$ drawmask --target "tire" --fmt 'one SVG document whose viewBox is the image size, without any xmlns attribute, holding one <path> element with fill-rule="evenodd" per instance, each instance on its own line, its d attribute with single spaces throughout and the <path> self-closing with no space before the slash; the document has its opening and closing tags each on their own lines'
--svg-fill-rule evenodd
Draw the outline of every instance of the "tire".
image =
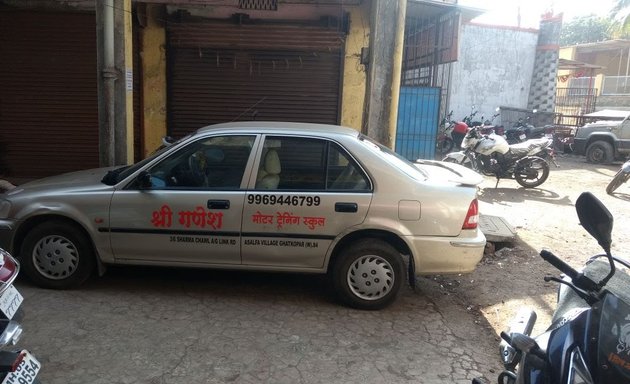
<svg viewBox="0 0 630 384">
<path fill-rule="evenodd" d="M 515 169 L 514 176 L 517 182 L 522 186 L 526 188 L 534 188 L 544 183 L 548 177 L 550 170 L 549 165 L 543 158 L 531 158 L 519 163 Z"/>
<path fill-rule="evenodd" d="M 614 158 L 613 155 L 613 148 L 611 144 L 605 141 L 596 141 L 589 145 L 585 153 L 587 161 L 592 163 L 599 164 L 606 164 L 612 162 Z"/>
<path fill-rule="evenodd" d="M 436 150 L 441 154 L 443 154 L 451 152 L 454 146 L 454 142 L 451 138 L 447 137 L 437 141 L 436 148 Z"/>
<path fill-rule="evenodd" d="M 622 171 L 624 170 L 619 170 L 617 173 L 607 186 L 606 189 L 607 194 L 612 195 L 616 189 L 626 182 L 630 179 L 630 174 L 625 172 Z"/>
<path fill-rule="evenodd" d="M 20 260 L 27 276 L 37 285 L 44 288 L 63 289 L 75 288 L 87 280 L 95 269 L 95 255 L 90 241 L 83 233 L 82 228 L 58 220 L 42 222 L 27 233 L 20 251 Z"/>
<path fill-rule="evenodd" d="M 338 298 L 347 305 L 357 309 L 372 310 L 382 309 L 392 303 L 397 296 L 405 276 L 405 267 L 401 255 L 391 245 L 376 239 L 363 239 L 343 250 L 333 267 L 332 273 L 333 285 Z"/>
</svg>

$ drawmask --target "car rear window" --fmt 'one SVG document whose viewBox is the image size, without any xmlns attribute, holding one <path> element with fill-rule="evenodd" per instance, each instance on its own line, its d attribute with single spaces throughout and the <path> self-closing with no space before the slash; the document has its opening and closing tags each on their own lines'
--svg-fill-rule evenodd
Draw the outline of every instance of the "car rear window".
<svg viewBox="0 0 630 384">
<path fill-rule="evenodd" d="M 427 179 L 428 175 L 418 168 L 410 161 L 388 148 L 364 135 L 360 135 L 359 140 L 369 149 L 375 153 L 384 160 L 410 177 L 416 180 L 423 181 Z"/>
</svg>

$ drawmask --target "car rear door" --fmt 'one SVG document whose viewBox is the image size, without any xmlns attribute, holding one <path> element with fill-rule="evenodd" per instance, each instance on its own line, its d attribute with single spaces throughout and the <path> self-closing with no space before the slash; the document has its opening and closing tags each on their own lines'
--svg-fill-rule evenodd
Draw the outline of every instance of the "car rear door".
<svg viewBox="0 0 630 384">
<path fill-rule="evenodd" d="M 335 238 L 349 228 L 363 222 L 367 214 L 372 196 L 372 183 L 357 161 L 338 144 L 330 140 L 308 137 L 269 135 L 264 138 L 264 143 L 258 153 L 258 159 L 254 165 L 256 171 L 245 198 L 242 229 L 242 254 L 243 264 L 255 266 L 322 268 L 329 247 Z"/>
<path fill-rule="evenodd" d="M 143 187 L 138 179 L 124 189 L 114 193 L 110 207 L 111 241 L 115 259 L 122 262 L 126 260 L 159 263 L 241 264 L 240 233 L 245 190 L 253 159 L 250 159 L 257 135 L 218 135 L 199 139 L 170 154 L 147 170 L 151 181 L 151 187 Z"/>
</svg>

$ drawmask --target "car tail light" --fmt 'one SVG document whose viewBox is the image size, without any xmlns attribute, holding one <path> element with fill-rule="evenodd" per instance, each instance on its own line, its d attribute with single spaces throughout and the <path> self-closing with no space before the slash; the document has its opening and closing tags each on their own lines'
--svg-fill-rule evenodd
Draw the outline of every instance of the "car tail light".
<svg viewBox="0 0 630 384">
<path fill-rule="evenodd" d="M 466 217 L 462 226 L 462 230 L 472 229 L 476 229 L 478 227 L 479 217 L 478 202 L 475 198 L 470 204 Z"/>
<path fill-rule="evenodd" d="M 12 284 L 18 274 L 19 270 L 19 263 L 6 251 L 0 248 L 0 293 L 11 284 Z"/>
</svg>

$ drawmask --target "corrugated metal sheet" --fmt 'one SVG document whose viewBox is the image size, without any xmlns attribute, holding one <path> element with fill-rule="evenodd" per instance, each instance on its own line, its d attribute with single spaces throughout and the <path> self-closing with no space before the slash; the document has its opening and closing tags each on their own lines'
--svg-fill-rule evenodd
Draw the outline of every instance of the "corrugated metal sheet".
<svg viewBox="0 0 630 384">
<path fill-rule="evenodd" d="M 181 136 L 205 125 L 221 122 L 243 120 L 275 120 L 337 124 L 339 120 L 340 83 L 341 79 L 342 34 L 327 29 L 307 27 L 301 29 L 294 26 L 273 25 L 246 26 L 222 23 L 169 24 L 169 135 Z"/>
<path fill-rule="evenodd" d="M 1 172 L 13 179 L 42 177 L 63 172 L 98 166 L 98 126 L 96 52 L 96 30 L 94 14 L 30 12 L 24 11 L 1 11 L 0 16 L 0 137 L 0 144 L 3 150 L 3 162 Z"/>
</svg>

